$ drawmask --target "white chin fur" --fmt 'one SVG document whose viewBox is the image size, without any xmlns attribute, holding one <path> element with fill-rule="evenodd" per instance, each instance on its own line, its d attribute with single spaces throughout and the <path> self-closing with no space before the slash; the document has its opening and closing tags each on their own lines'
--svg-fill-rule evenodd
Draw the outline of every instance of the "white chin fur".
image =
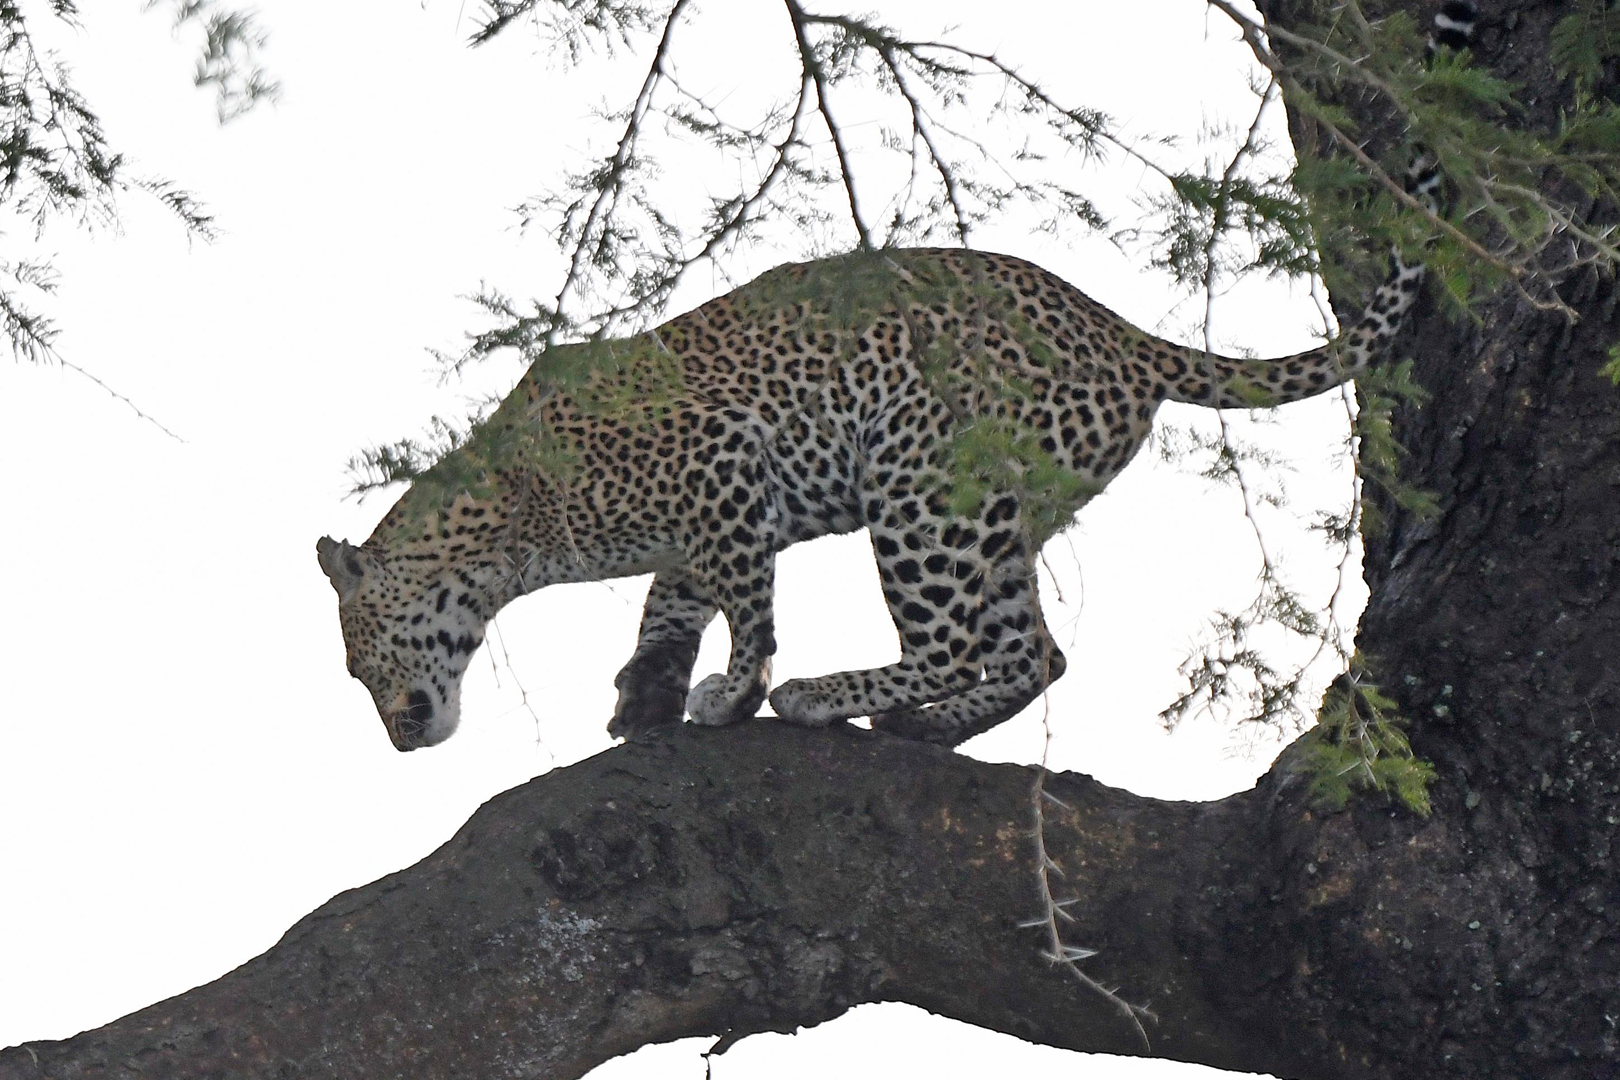
<svg viewBox="0 0 1620 1080">
<path fill-rule="evenodd" d="M 421 738 L 420 746 L 435 746 L 447 740 L 457 729 L 459 722 L 459 717 L 444 718 L 435 717 L 428 725 Z"/>
</svg>

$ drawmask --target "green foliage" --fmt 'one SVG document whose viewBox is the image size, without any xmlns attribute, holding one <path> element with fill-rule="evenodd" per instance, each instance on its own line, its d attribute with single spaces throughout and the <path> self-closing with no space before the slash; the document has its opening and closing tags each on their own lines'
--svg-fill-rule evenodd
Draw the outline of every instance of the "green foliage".
<svg viewBox="0 0 1620 1080">
<path fill-rule="evenodd" d="M 1589 107 L 1565 114 L 1561 119 L 1561 126 L 1556 145 L 1576 156 L 1586 152 L 1606 153 L 1620 144 L 1620 105 L 1610 102 L 1596 102 Z M 1601 174 L 1592 175 L 1583 169 L 1573 169 L 1571 174 L 1590 194 L 1597 195 L 1603 190 L 1604 180 Z"/>
<path fill-rule="evenodd" d="M 1324 698 L 1317 725 L 1307 736 L 1305 766 L 1311 777 L 1312 792 L 1318 805 L 1331 810 L 1343 809 L 1357 789 L 1386 792 L 1419 815 L 1427 816 L 1431 810 L 1428 787 L 1435 774 L 1432 764 L 1415 757 L 1405 733 L 1407 723 L 1392 700 L 1366 679 L 1368 662 L 1359 655 L 1353 659 L 1350 672 L 1335 681 Z"/>
<path fill-rule="evenodd" d="M 1284 81 L 1289 103 L 1314 119 L 1324 136 L 1317 146 L 1302 145 L 1295 180 L 1312 213 L 1327 283 L 1336 293 L 1361 293 L 1377 271 L 1366 254 L 1388 243 L 1427 263 L 1459 313 L 1509 283 L 1539 305 L 1572 314 L 1556 294 L 1556 279 L 1578 266 L 1596 262 L 1612 269 L 1620 255 L 1608 230 L 1585 224 L 1586 206 L 1569 196 L 1571 186 L 1611 203 L 1620 192 L 1619 122 L 1613 105 L 1578 93 L 1556 132 L 1537 131 L 1523 123 L 1515 87 L 1465 55 L 1443 53 L 1426 65 L 1418 62 L 1423 34 L 1405 12 L 1372 22 L 1349 0 L 1331 21 L 1286 36 L 1300 56 L 1289 61 Z M 1375 168 L 1325 169 L 1310 160 L 1331 155 L 1354 158 L 1365 138 L 1337 103 L 1352 95 L 1378 99 L 1378 106 L 1397 117 L 1406 140 L 1390 141 Z M 1440 229 L 1397 194 L 1411 144 L 1421 145 L 1434 157 L 1450 188 L 1451 229 Z M 1602 0 L 1583 0 L 1579 10 L 1561 22 L 1563 57 L 1573 70 L 1593 71 L 1594 56 L 1613 54 L 1607 37 L 1615 13 L 1602 11 Z"/>
<path fill-rule="evenodd" d="M 502 475 L 525 469 L 542 456 L 542 432 L 498 412 L 464 427 L 441 417 L 433 417 L 425 434 L 371 449 L 349 461 L 353 495 L 361 496 L 398 482 L 411 482 L 406 520 L 411 523 L 446 510 L 463 493 L 479 499 L 497 496 Z"/>
<path fill-rule="evenodd" d="M 11 288 L 0 288 L 0 332 L 4 332 L 16 359 L 39 363 L 53 356 L 53 343 L 57 330 L 49 318 L 32 309 L 26 300 Z M 0 277 L 6 277 L 35 295 L 47 295 L 56 292 L 58 278 L 53 267 L 47 262 L 25 259 L 12 261 L 0 259 Z"/>
<path fill-rule="evenodd" d="M 539 476 L 564 484 L 573 477 L 578 450 L 569 437 L 547 429 L 538 419 L 538 404 L 561 394 L 586 414 L 642 428 L 656 422 L 684 391 L 684 371 L 652 333 L 625 340 L 601 340 L 558 346 L 545 352 L 493 413 L 464 425 L 434 416 L 426 433 L 372 448 L 350 459 L 351 493 L 360 496 L 400 481 L 413 484 L 412 496 L 424 506 L 447 507 L 461 492 L 488 498 L 501 474 Z"/>
<path fill-rule="evenodd" d="M 740 300 L 747 310 L 763 314 L 769 312 L 780 318 L 780 313 L 797 307 L 814 308 L 818 328 L 840 332 L 865 327 L 879 314 L 900 312 L 910 304 L 926 304 L 953 299 L 963 283 L 926 260 L 916 260 L 906 250 L 857 250 L 838 257 L 775 269 L 750 283 Z"/>
<path fill-rule="evenodd" d="M 1202 286 L 1212 275 L 1224 277 L 1254 270 L 1295 275 L 1315 272 L 1315 255 L 1308 209 L 1286 176 L 1255 177 L 1233 176 L 1226 178 L 1180 172 L 1168 177 L 1169 191 L 1147 201 L 1164 225 L 1152 231 L 1157 241 L 1152 264 L 1170 272 L 1179 284 Z M 1243 235 L 1254 251 L 1253 257 L 1239 259 L 1227 233 Z"/>
<path fill-rule="evenodd" d="M 445 507 L 462 493 L 486 500 L 499 492 L 498 478 L 535 453 L 535 432 L 528 426 L 498 412 L 488 419 L 473 426 L 459 439 L 454 451 L 440 456 L 417 480 L 412 493 L 423 507 Z"/>
<path fill-rule="evenodd" d="M 1078 507 L 1097 493 L 1096 487 L 1058 465 L 1041 447 L 1037 433 L 1013 419 L 1002 417 L 981 417 L 954 432 L 947 459 L 949 479 L 944 502 L 950 513 L 961 517 L 979 514 L 986 496 L 1009 492 L 1018 498 L 1024 526 L 1039 543 L 1068 525 Z"/>
<path fill-rule="evenodd" d="M 394 483 L 407 482 L 412 486 L 391 514 L 392 525 L 415 531 L 425 521 L 440 522 L 458 497 L 465 495 L 477 499 L 496 499 L 511 489 L 515 476 L 531 486 L 542 478 L 565 483 L 573 475 L 576 449 L 558 435 L 532 423 L 525 405 L 530 396 L 530 383 L 526 379 L 496 411 L 464 427 L 435 416 L 423 435 L 372 448 L 350 460 L 351 492 L 359 497 Z"/>
<path fill-rule="evenodd" d="M 1560 74 L 1574 78 L 1581 84 L 1593 84 L 1601 78 L 1604 63 L 1620 54 L 1620 10 L 1601 0 L 1576 0 L 1575 10 L 1560 20 L 1552 29 L 1549 42 L 1553 62 Z"/>
<path fill-rule="evenodd" d="M 1608 354 L 1609 358 L 1600 371 L 1603 376 L 1608 378 L 1612 385 L 1620 386 L 1620 342 L 1609 347 Z"/>
<path fill-rule="evenodd" d="M 351 458 L 348 464 L 351 480 L 350 494 L 361 497 L 396 482 L 411 482 L 421 476 L 438 460 L 454 451 L 464 439 L 464 433 L 454 423 L 435 415 L 429 422 L 428 432 L 424 436 L 402 438 L 392 443 L 376 446 Z"/>
<path fill-rule="evenodd" d="M 627 0 L 497 0 L 485 0 L 483 21 L 470 40 L 475 45 L 484 44 L 513 25 L 526 20 L 536 20 L 546 38 L 559 41 L 572 61 L 577 63 L 584 54 L 595 49 L 632 45 L 637 36 L 657 29 L 664 5 Z"/>
<path fill-rule="evenodd" d="M 19 6 L 0 5 L 0 100 L 7 106 L 0 113 L 0 210 L 25 220 L 40 235 L 51 222 L 67 215 L 87 224 L 108 223 L 114 216 L 114 198 L 122 177 L 123 158 L 109 148 L 99 120 L 69 81 L 69 73 L 54 57 L 37 51 L 25 16 Z M 0 272 L 12 282 L 0 288 L 0 319 L 16 359 L 41 362 L 52 358 L 56 329 L 33 305 L 56 288 L 49 262 L 25 259 L 0 260 Z M 54 3 L 52 15 L 75 26 L 77 11 L 71 2 Z"/>
<path fill-rule="evenodd" d="M 1396 410 L 1421 407 L 1428 396 L 1426 391 L 1412 379 L 1412 361 L 1407 360 L 1369 370 L 1357 381 L 1362 393 L 1362 406 L 1353 423 L 1353 434 L 1358 442 L 1358 473 L 1364 482 L 1381 490 L 1398 506 L 1424 521 L 1438 512 L 1438 503 L 1432 493 L 1417 488 L 1401 479 L 1400 461 L 1406 452 L 1392 432 Z M 1379 535 L 1386 526 L 1376 503 L 1365 502 L 1362 506 L 1362 528 L 1367 535 Z"/>
</svg>

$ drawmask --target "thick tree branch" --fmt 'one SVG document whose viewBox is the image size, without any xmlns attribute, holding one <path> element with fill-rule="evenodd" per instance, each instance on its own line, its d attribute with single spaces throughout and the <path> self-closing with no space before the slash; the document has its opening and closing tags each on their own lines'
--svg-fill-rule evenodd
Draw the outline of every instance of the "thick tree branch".
<svg viewBox="0 0 1620 1080">
<path fill-rule="evenodd" d="M 1042 931 L 1022 926 L 1041 911 L 1033 854 L 1032 769 L 985 764 L 933 748 L 849 729 L 809 732 L 763 721 L 727 731 L 674 728 L 652 744 L 623 746 L 495 797 L 445 846 L 414 867 L 337 897 L 293 927 L 275 948 L 217 981 L 75 1038 L 0 1051 L 0 1077 L 326 1077 L 573 1076 L 646 1043 L 690 1036 L 792 1029 L 831 1018 L 860 1002 L 897 999 L 1024 1038 L 1075 1049 L 1141 1054 L 1140 1038 L 1118 1011 L 1042 957 Z M 1251 952 L 1252 928 L 1229 928 L 1236 898 L 1288 892 L 1252 861 L 1277 845 L 1253 841 L 1277 790 L 1202 805 L 1145 800 L 1075 775 L 1047 777 L 1046 844 L 1077 935 L 1099 950 L 1086 969 L 1156 1014 L 1148 1029 L 1155 1054 L 1294 1076 L 1324 1049 L 1318 1040 L 1279 1038 L 1262 987 L 1289 983 L 1287 951 Z"/>
</svg>

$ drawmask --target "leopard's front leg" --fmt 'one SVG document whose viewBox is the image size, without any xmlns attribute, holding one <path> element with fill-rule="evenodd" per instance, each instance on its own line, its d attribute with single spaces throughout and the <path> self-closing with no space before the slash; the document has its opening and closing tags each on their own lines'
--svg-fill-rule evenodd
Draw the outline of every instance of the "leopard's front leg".
<svg viewBox="0 0 1620 1080">
<path fill-rule="evenodd" d="M 690 575 L 675 569 L 656 574 L 649 589 L 635 652 L 614 680 L 620 694 L 608 731 L 611 736 L 632 739 L 658 727 L 680 723 L 685 713 L 691 677 L 703 632 L 719 609 L 711 594 Z"/>
<path fill-rule="evenodd" d="M 731 576 L 713 586 L 722 612 L 727 618 L 731 636 L 731 649 L 726 672 L 709 675 L 690 690 L 685 701 L 693 723 L 710 726 L 728 725 L 754 716 L 769 692 L 770 660 L 776 649 L 772 600 L 775 555 L 769 550 L 738 556 L 725 564 Z"/>
<path fill-rule="evenodd" d="M 705 678 L 688 693 L 686 704 L 693 723 L 710 726 L 731 724 L 754 716 L 769 692 L 770 660 L 775 651 L 773 596 L 776 541 L 767 467 L 752 420 L 725 410 L 725 419 L 742 427 L 746 437 L 727 441 L 728 454 L 717 454 L 707 468 L 722 479 L 720 499 L 697 506 L 692 529 L 682 541 L 688 555 L 688 572 L 693 581 L 711 596 L 729 623 L 731 647 L 727 670 Z"/>
</svg>

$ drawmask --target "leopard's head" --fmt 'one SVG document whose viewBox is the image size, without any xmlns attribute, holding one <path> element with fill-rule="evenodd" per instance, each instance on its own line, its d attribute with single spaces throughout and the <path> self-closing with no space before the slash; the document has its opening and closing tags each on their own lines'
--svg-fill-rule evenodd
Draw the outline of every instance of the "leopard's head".
<svg viewBox="0 0 1620 1080">
<path fill-rule="evenodd" d="M 388 558 L 383 552 L 324 537 L 317 542 L 318 561 L 338 594 L 340 621 L 350 674 L 363 683 L 372 696 L 395 748 L 404 751 L 438 744 L 453 734 L 459 722 L 461 679 L 483 638 L 487 600 L 466 585 L 455 572 L 428 558 Z"/>
</svg>

